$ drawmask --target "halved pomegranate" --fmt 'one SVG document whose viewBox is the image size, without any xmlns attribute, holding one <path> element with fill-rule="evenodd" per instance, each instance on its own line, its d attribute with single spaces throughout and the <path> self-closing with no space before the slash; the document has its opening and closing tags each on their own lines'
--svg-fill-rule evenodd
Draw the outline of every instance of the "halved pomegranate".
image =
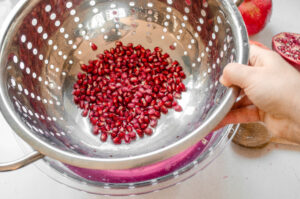
<svg viewBox="0 0 300 199">
<path fill-rule="evenodd" d="M 272 40 L 272 44 L 273 50 L 275 50 L 277 52 L 291 64 L 296 68 L 299 70 L 300 70 L 300 34 L 283 32 L 284 33 L 280 33 L 274 36 Z"/>
</svg>

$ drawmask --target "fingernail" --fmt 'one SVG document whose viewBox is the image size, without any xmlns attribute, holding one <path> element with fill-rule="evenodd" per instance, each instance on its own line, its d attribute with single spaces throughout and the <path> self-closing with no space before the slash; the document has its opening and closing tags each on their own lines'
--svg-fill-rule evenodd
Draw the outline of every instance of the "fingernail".
<svg viewBox="0 0 300 199">
<path fill-rule="evenodd" d="M 224 79 L 222 74 L 220 78 L 219 77 L 219 82 L 223 84 L 224 86 Z"/>
</svg>

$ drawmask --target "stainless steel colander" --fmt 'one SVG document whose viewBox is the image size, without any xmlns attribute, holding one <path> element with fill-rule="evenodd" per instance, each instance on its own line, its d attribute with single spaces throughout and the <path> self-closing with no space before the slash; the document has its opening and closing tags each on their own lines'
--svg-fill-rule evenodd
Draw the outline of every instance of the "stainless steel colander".
<svg viewBox="0 0 300 199">
<path fill-rule="evenodd" d="M 65 163 L 82 168 L 99 169 L 127 169 L 140 167 L 167 159 L 191 147 L 212 130 L 228 112 L 236 99 L 238 92 L 236 88 L 225 88 L 218 81 L 224 67 L 228 62 L 248 63 L 248 37 L 241 17 L 233 2 L 226 0 L 119 0 L 21 0 L 9 16 L 1 31 L 0 105 L 1 111 L 13 130 L 37 151 L 18 161 L 0 165 L 0 170 L 9 170 L 18 168 L 44 156 L 44 155 Z M 80 70 L 80 64 L 94 58 L 97 54 L 90 49 L 90 42 L 96 43 L 100 52 L 113 46 L 116 39 L 126 43 L 141 44 L 148 48 L 160 47 L 181 63 L 187 76 L 185 83 L 188 89 L 179 102 L 185 110 L 181 113 L 171 112 L 161 118 L 153 135 L 128 144 L 115 145 L 111 142 L 103 143 L 91 133 L 91 125 L 87 119 L 81 117 L 81 112 L 72 101 L 72 87 Z"/>
</svg>

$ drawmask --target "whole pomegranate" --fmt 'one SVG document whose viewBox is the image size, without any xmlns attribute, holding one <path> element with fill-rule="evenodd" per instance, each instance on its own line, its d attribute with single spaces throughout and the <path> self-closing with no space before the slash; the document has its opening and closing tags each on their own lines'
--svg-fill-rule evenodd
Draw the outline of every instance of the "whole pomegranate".
<svg viewBox="0 0 300 199">
<path fill-rule="evenodd" d="M 266 25 L 269 21 L 270 17 L 272 13 L 272 0 L 245 0 L 239 7 L 239 9 L 241 13 L 247 28 L 249 36 L 256 34 L 262 30 Z"/>
<path fill-rule="evenodd" d="M 273 37 L 272 44 L 273 50 L 275 50 L 277 52 L 291 64 L 296 68 L 299 70 L 300 70 L 300 34 L 283 32 L 278 34 Z"/>
</svg>

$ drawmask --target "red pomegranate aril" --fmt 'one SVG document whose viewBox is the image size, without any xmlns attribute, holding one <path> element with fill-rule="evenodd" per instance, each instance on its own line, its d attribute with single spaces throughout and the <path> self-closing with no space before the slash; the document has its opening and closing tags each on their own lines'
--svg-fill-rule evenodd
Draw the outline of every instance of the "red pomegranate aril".
<svg viewBox="0 0 300 199">
<path fill-rule="evenodd" d="M 145 108 L 147 105 L 147 103 L 145 99 L 143 98 L 141 99 L 141 103 Z"/>
<path fill-rule="evenodd" d="M 144 130 L 144 132 L 145 134 L 150 136 L 150 134 L 151 136 L 153 132 L 152 129 L 148 128 Z"/>
<path fill-rule="evenodd" d="M 180 71 L 179 74 L 182 79 L 185 79 L 186 77 L 185 73 L 182 71 Z"/>
<path fill-rule="evenodd" d="M 157 125 L 158 121 L 156 120 L 151 120 L 150 125 L 151 127 L 155 128 Z"/>
<path fill-rule="evenodd" d="M 135 139 L 136 137 L 136 133 L 135 132 L 131 132 L 127 134 L 129 135 L 131 139 Z"/>
<path fill-rule="evenodd" d="M 140 136 L 138 137 L 143 137 L 143 131 L 140 129 L 136 129 L 136 133 Z"/>
<path fill-rule="evenodd" d="M 152 99 L 153 98 L 149 95 L 148 94 L 145 98 L 145 99 L 147 103 L 151 103 Z"/>
<path fill-rule="evenodd" d="M 186 91 L 186 87 L 185 86 L 182 82 L 178 85 L 180 86 L 182 91 Z"/>
<path fill-rule="evenodd" d="M 87 70 L 87 65 L 83 64 L 82 63 L 81 68 L 84 72 L 85 71 Z"/>
<path fill-rule="evenodd" d="M 155 115 L 155 111 L 156 113 L 155 109 L 150 109 L 148 112 L 149 115 Z"/>
<path fill-rule="evenodd" d="M 147 124 L 149 124 L 150 121 L 148 116 L 145 116 L 143 119 L 143 121 Z"/>
<path fill-rule="evenodd" d="M 162 98 L 162 100 L 164 103 L 168 101 L 170 99 L 166 96 Z"/>
<path fill-rule="evenodd" d="M 163 50 L 159 47 L 156 47 L 154 48 L 155 52 L 161 52 Z"/>
<path fill-rule="evenodd" d="M 93 129 L 93 133 L 94 135 L 98 135 L 99 134 L 99 130 L 100 130 L 98 126 L 94 126 Z"/>
<path fill-rule="evenodd" d="M 124 137 L 125 144 L 126 143 L 130 143 L 131 142 L 131 138 L 127 133 Z"/>
<path fill-rule="evenodd" d="M 168 53 L 166 53 L 161 57 L 164 59 L 166 59 L 170 57 Z"/>
<path fill-rule="evenodd" d="M 172 104 L 173 108 L 174 107 L 178 105 L 177 101 L 173 101 Z"/>
<path fill-rule="evenodd" d="M 113 140 L 114 144 L 121 144 L 121 139 L 119 137 L 115 137 Z"/>
<path fill-rule="evenodd" d="M 115 44 L 118 48 L 119 47 L 123 46 L 122 42 L 120 41 L 116 41 Z"/>
<path fill-rule="evenodd" d="M 169 108 L 172 107 L 172 102 L 171 101 L 167 101 L 167 103 L 166 101 L 164 105 Z"/>
<path fill-rule="evenodd" d="M 82 113 L 83 118 L 84 117 L 87 117 L 88 113 L 88 110 L 86 108 Z"/>
<path fill-rule="evenodd" d="M 156 100 L 152 100 L 150 104 L 150 106 L 154 106 L 156 104 Z"/>
<path fill-rule="evenodd" d="M 153 107 L 156 111 L 160 111 L 160 106 L 156 105 L 153 106 Z"/>
<path fill-rule="evenodd" d="M 168 112 L 168 110 L 166 106 L 161 106 L 161 111 L 162 113 L 167 114 Z"/>
<path fill-rule="evenodd" d="M 124 132 L 120 132 L 118 135 L 118 137 L 122 139 L 123 138 L 124 138 L 126 134 Z"/>
<path fill-rule="evenodd" d="M 102 131 L 100 138 L 101 141 L 104 142 L 106 141 L 108 136 L 107 133 L 103 133 Z"/>
<path fill-rule="evenodd" d="M 95 43 L 91 43 L 91 47 L 93 51 L 96 51 L 98 48 L 96 44 Z"/>
<path fill-rule="evenodd" d="M 119 129 L 118 128 L 114 128 L 113 127 L 112 132 L 117 134 L 119 131 Z"/>
<path fill-rule="evenodd" d="M 164 105 L 164 102 L 162 101 L 160 101 L 156 104 L 160 107 Z"/>
<path fill-rule="evenodd" d="M 140 128 L 140 126 L 137 122 L 133 124 L 133 127 L 136 129 Z"/>
<path fill-rule="evenodd" d="M 98 119 L 96 118 L 91 118 L 91 123 L 94 125 L 96 125 L 98 121 Z"/>
<path fill-rule="evenodd" d="M 183 110 L 181 106 L 179 105 L 178 105 L 174 107 L 174 110 L 178 112 L 181 112 Z"/>
<path fill-rule="evenodd" d="M 158 118 L 160 118 L 161 114 L 159 111 L 155 111 L 155 114 L 154 115 Z"/>
<path fill-rule="evenodd" d="M 141 129 L 146 129 L 148 126 L 148 124 L 144 123 L 141 124 Z"/>
<path fill-rule="evenodd" d="M 154 115 L 149 115 L 149 117 L 151 120 L 155 120 L 160 119 Z"/>
<path fill-rule="evenodd" d="M 128 132 L 132 132 L 133 130 L 131 126 L 128 126 L 126 127 Z"/>
<path fill-rule="evenodd" d="M 174 96 L 176 99 L 181 99 L 181 94 L 177 93 L 175 93 Z"/>
<path fill-rule="evenodd" d="M 174 99 L 172 94 L 170 92 L 167 96 L 170 101 L 173 101 Z"/>
</svg>

